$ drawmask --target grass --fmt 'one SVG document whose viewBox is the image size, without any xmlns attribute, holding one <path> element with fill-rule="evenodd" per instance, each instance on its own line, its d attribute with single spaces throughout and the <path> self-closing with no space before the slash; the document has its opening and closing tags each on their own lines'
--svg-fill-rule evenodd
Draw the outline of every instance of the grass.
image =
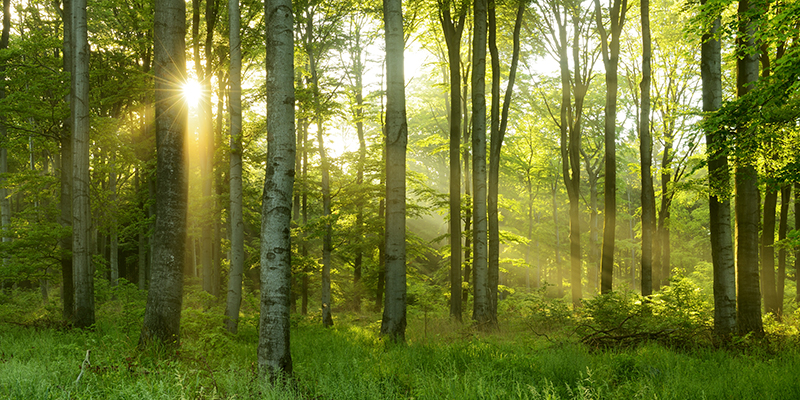
<svg viewBox="0 0 800 400">
<path fill-rule="evenodd" d="M 507 314 L 501 331 L 485 333 L 451 322 L 444 316 L 431 313 L 424 317 L 411 311 L 406 346 L 389 345 L 378 338 L 379 314 L 339 314 L 334 328 L 324 329 L 316 318 L 293 315 L 292 346 L 294 378 L 290 385 L 271 386 L 256 377 L 256 319 L 246 304 L 239 334 L 229 336 L 221 327 L 221 305 L 195 290 L 186 295 L 181 350 L 168 354 L 158 349 L 141 352 L 136 347 L 144 302 L 142 294 L 122 288 L 99 303 L 97 325 L 93 331 L 71 330 L 56 322 L 57 304 L 30 307 L 37 302 L 35 293 L 17 292 L 0 300 L 6 301 L 0 308 L 0 399 L 482 399 L 800 399 L 800 383 L 795 376 L 800 367 L 800 348 L 792 338 L 769 344 L 743 343 L 731 351 L 702 346 L 677 351 L 651 342 L 625 349 L 593 350 L 552 330 L 549 335 L 563 339 L 553 342 L 532 333 L 518 316 Z M 76 383 L 87 350 L 91 350 L 90 363 Z"/>
</svg>

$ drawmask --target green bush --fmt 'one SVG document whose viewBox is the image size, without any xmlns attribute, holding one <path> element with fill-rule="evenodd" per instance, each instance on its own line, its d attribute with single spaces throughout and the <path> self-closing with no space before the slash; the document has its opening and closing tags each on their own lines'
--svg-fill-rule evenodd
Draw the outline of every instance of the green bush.
<svg viewBox="0 0 800 400">
<path fill-rule="evenodd" d="M 681 347 L 688 347 L 703 343 L 708 343 L 712 322 L 711 307 L 704 299 L 700 289 L 680 273 L 675 273 L 670 285 L 648 298 L 629 291 L 611 293 L 586 300 L 582 320 L 578 327 L 578 332 L 585 344 L 595 347 L 624 347 L 637 345 L 649 341 L 656 341 L 668 346 Z"/>
</svg>

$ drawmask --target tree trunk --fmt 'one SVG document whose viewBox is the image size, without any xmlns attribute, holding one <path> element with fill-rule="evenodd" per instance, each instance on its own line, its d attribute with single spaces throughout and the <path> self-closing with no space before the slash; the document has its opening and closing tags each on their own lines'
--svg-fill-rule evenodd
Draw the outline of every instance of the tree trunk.
<svg viewBox="0 0 800 400">
<path fill-rule="evenodd" d="M 736 199 L 736 258 L 738 274 L 738 310 L 737 321 L 739 334 L 753 333 L 757 336 L 763 336 L 763 327 L 761 315 L 761 300 L 759 284 L 759 237 L 760 197 L 758 187 L 758 178 L 755 161 L 748 158 L 737 160 L 735 175 Z M 751 88 L 758 78 L 759 66 L 759 56 L 755 42 L 756 24 L 753 7 L 749 0 L 740 0 L 738 9 L 739 25 L 737 48 L 742 55 L 737 60 L 738 72 L 737 77 L 737 93 L 739 97 L 744 96 Z M 756 152 L 752 145 L 754 132 L 743 126 L 737 128 L 741 154 L 754 155 Z"/>
<path fill-rule="evenodd" d="M 73 161 L 73 249 L 73 271 L 75 290 L 75 310 L 73 322 L 78 327 L 88 327 L 95 323 L 94 306 L 93 268 L 91 261 L 90 233 L 91 221 L 89 174 L 89 132 L 90 126 L 89 103 L 89 51 L 85 0 L 72 0 L 72 48 L 73 60 L 72 89 L 74 101 L 71 105 L 73 134 L 72 139 Z"/>
<path fill-rule="evenodd" d="M 183 268 L 185 248 L 188 189 L 184 145 L 187 134 L 187 108 L 185 99 L 173 94 L 181 92 L 185 76 L 185 5 L 183 1 L 173 0 L 157 0 L 155 4 L 154 24 L 155 44 L 155 93 L 156 139 L 157 146 L 156 219 L 152 244 L 152 258 L 150 284 L 140 341 L 140 345 L 147 345 L 156 342 L 172 345 L 178 345 L 183 288 Z"/>
<path fill-rule="evenodd" d="M 461 236 L 461 172 L 460 161 L 461 153 L 460 149 L 461 137 L 461 102 L 460 85 L 461 81 L 460 68 L 461 39 L 466 16 L 466 7 L 462 7 L 459 13 L 457 23 L 451 18 L 450 5 L 440 3 L 440 19 L 448 51 L 449 81 L 450 86 L 449 133 L 449 205 L 450 219 L 449 223 L 450 243 L 450 317 L 460 322 L 462 318 Z"/>
<path fill-rule="evenodd" d="M 228 281 L 228 291 L 226 301 L 226 326 L 229 332 L 236 333 L 238 329 L 238 322 L 242 296 L 242 279 L 244 260 L 244 238 L 242 180 L 242 157 L 243 153 L 242 138 L 241 81 L 241 70 L 242 58 L 240 34 L 240 17 L 239 0 L 228 0 L 230 59 L 230 78 L 229 99 L 230 121 L 230 173 L 229 177 L 230 203 L 230 273 Z"/>
<path fill-rule="evenodd" d="M 649 0 L 641 0 L 642 50 L 642 79 L 640 87 L 641 91 L 641 105 L 639 131 L 640 143 L 641 173 L 642 195 L 641 193 L 642 216 L 641 292 L 643 296 L 649 296 L 652 292 L 653 243 L 655 239 L 655 199 L 651 169 L 652 161 L 652 138 L 650 132 L 650 107 L 651 65 L 651 56 L 652 52 L 649 13 Z"/>
<path fill-rule="evenodd" d="M 620 47 L 620 34 L 625 21 L 625 16 L 627 9 L 627 0 L 613 0 L 610 10 L 610 40 L 602 21 L 601 8 L 599 0 L 594 0 L 597 25 L 601 37 L 602 53 L 606 74 L 605 78 L 607 90 L 605 108 L 604 142 L 605 154 L 604 213 L 605 213 L 602 258 L 601 294 L 607 294 L 613 290 L 613 275 L 616 219 L 616 122 L 618 81 L 617 72 Z"/>
<path fill-rule="evenodd" d="M 118 212 L 116 207 L 112 208 L 111 223 L 110 243 L 109 244 L 109 260 L 112 286 L 116 286 L 120 275 L 119 270 L 118 237 L 117 216 Z M 113 206 L 117 204 L 117 183 L 116 160 L 116 154 L 112 153 L 111 158 L 109 176 L 109 200 Z"/>
<path fill-rule="evenodd" d="M 503 103 L 502 114 L 500 108 L 500 64 L 496 33 L 496 3 L 492 0 L 492 4 L 489 8 L 489 46 L 492 57 L 492 95 L 491 124 L 488 189 L 488 225 L 489 229 L 488 246 L 488 264 L 489 298 L 490 311 L 493 322 L 497 324 L 497 309 L 498 297 L 500 245 L 498 201 L 500 158 L 505 133 L 508 123 L 508 117 L 520 50 L 520 33 L 523 15 L 525 8 L 524 4 L 520 3 L 517 10 L 513 35 L 513 49 L 508 81 Z"/>
<path fill-rule="evenodd" d="M 795 195 L 794 205 L 795 225 L 795 230 L 800 230 L 800 209 L 800 183 L 796 182 L 794 185 Z M 797 271 L 800 271 L 800 249 L 795 249 L 795 260 L 794 264 L 795 268 L 795 274 L 798 275 Z M 795 301 L 800 303 L 800 279 L 796 278 L 795 295 Z"/>
<path fill-rule="evenodd" d="M 292 197 L 296 148 L 294 129 L 295 110 L 293 20 L 291 0 L 265 0 L 267 42 L 266 73 L 270 77 L 267 81 L 267 123 L 268 145 L 265 181 L 262 204 L 261 249 L 261 305 L 259 331 L 258 362 L 260 373 L 273 380 L 292 373 L 292 361 L 290 351 L 291 244 L 290 237 Z"/>
<path fill-rule="evenodd" d="M 8 191 L 6 187 L 6 175 L 9 171 L 8 170 L 7 134 L 7 127 L 6 129 L 7 118 L 5 114 L 0 115 L 0 158 L 0 228 L 3 230 L 1 234 L 3 243 L 9 243 L 12 239 L 7 235 L 7 231 L 10 227 L 11 213 L 10 203 L 8 197 Z M 8 49 L 10 30 L 10 0 L 3 0 L 3 22 L 2 35 L 0 38 L 0 51 Z M 6 91 L 5 78 L 0 83 L 0 101 L 6 98 Z M 6 68 L 5 62 L 0 67 L 0 75 L 5 76 Z M 2 259 L 2 266 L 6 267 L 7 259 Z M 65 301 L 65 310 L 67 304 Z M 65 319 L 67 315 L 65 312 Z"/>
<path fill-rule="evenodd" d="M 386 226 L 385 230 L 386 282 L 385 302 L 380 335 L 387 335 L 392 342 L 404 342 L 406 323 L 406 267 L 405 224 L 406 204 L 405 191 L 407 131 L 403 62 L 404 58 L 404 44 L 402 2 L 398 0 L 385 0 L 383 13 L 385 29 L 387 84 L 386 127 Z"/>
<path fill-rule="evenodd" d="M 473 318 L 480 326 L 491 323 L 491 318 L 489 298 L 487 255 L 486 162 L 486 117 L 485 80 L 487 29 L 487 0 L 475 0 L 474 5 L 473 67 L 472 82 L 472 117 L 473 127 L 472 131 L 473 197 L 473 267 L 475 276 L 474 283 Z"/>
<path fill-rule="evenodd" d="M 777 203 L 778 191 L 768 181 L 764 197 L 763 214 L 763 223 L 761 231 L 760 251 L 761 277 L 761 286 L 765 312 L 777 315 L 778 310 L 776 284 L 774 247 Z"/>
<path fill-rule="evenodd" d="M 786 263 L 786 248 L 780 247 L 778 255 L 778 265 L 777 286 L 776 317 L 782 320 L 783 306 L 785 295 Z M 781 186 L 781 200 L 780 217 L 778 239 L 782 241 L 786 239 L 788 227 L 789 204 L 791 200 L 791 187 L 788 183 Z"/>
</svg>

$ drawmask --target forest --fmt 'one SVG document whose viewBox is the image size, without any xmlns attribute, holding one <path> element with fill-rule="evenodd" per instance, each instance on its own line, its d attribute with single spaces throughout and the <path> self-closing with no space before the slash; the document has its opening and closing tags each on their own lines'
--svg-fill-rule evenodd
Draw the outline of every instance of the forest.
<svg viewBox="0 0 800 400">
<path fill-rule="evenodd" d="M 800 2 L 793 0 L 422 0 L 263 0 L 3 0 L 0 79 L 0 397 L 14 399 L 391 399 L 640 399 L 800 399 L 800 278 Z"/>
</svg>

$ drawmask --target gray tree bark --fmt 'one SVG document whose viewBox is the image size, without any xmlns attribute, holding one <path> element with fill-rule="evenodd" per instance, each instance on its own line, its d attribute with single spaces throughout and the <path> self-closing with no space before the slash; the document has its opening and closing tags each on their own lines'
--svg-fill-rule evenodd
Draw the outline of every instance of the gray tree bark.
<svg viewBox="0 0 800 400">
<path fill-rule="evenodd" d="M 90 128 L 89 101 L 89 53 L 86 8 L 86 0 L 72 0 L 72 52 L 73 56 L 72 73 L 72 84 L 73 102 L 71 103 L 73 166 L 72 170 L 73 176 L 72 218 L 73 222 L 73 271 L 75 290 L 75 308 L 73 321 L 76 327 L 88 327 L 95 323 L 94 307 L 93 267 L 91 261 L 90 231 L 91 227 L 89 160 L 89 132 Z"/>
<path fill-rule="evenodd" d="M 404 342 L 406 323 L 406 283 L 405 224 L 406 208 L 405 183 L 406 169 L 407 123 L 405 102 L 403 17 L 401 0 L 384 0 L 383 14 L 385 31 L 386 67 L 387 86 L 386 121 L 386 217 L 385 240 L 385 301 L 380 334 L 386 336 L 393 342 Z"/>
<path fill-rule="evenodd" d="M 183 266 L 185 259 L 186 218 L 188 199 L 188 187 L 184 144 L 187 136 L 187 104 L 181 93 L 185 75 L 185 3 L 180 0 L 156 0 L 154 14 L 154 56 L 156 143 L 157 147 L 156 218 L 152 243 L 150 284 L 139 346 L 146 346 L 156 342 L 173 346 L 178 344 L 183 288 Z"/>
<path fill-rule="evenodd" d="M 758 336 L 763 335 L 763 325 L 761 315 L 761 304 L 759 266 L 759 240 L 760 196 L 758 186 L 758 176 L 754 159 L 737 159 L 735 174 L 736 202 L 736 251 L 738 295 L 738 310 L 737 317 L 738 333 L 743 335 L 751 332 Z M 739 97 L 746 95 L 758 79 L 759 71 L 759 52 L 755 42 L 756 24 L 753 7 L 750 0 L 740 0 L 738 10 L 739 25 L 736 45 L 740 54 L 737 63 L 737 93 Z M 738 127 L 737 139 L 741 154 L 755 154 L 754 132 L 745 127 Z"/>
<path fill-rule="evenodd" d="M 290 351 L 290 329 L 289 324 L 291 289 L 291 250 L 290 229 L 296 148 L 294 128 L 295 105 L 294 84 L 294 54 L 292 2 L 288 0 L 265 0 L 265 9 L 267 36 L 267 130 L 268 144 L 266 173 L 262 204 L 261 247 L 261 302 L 258 351 L 258 362 L 260 373 L 272 380 L 292 374 L 292 361 Z"/>
<path fill-rule="evenodd" d="M 240 15 L 239 0 L 228 0 L 230 59 L 230 78 L 229 99 L 230 121 L 230 171 L 229 175 L 230 197 L 230 237 L 231 242 L 230 257 L 230 273 L 228 281 L 228 291 L 226 301 L 226 326 L 229 332 L 236 333 L 238 329 L 239 312 L 242 298 L 242 279 L 244 259 L 244 235 L 242 193 L 242 122 L 241 99 L 241 70 L 242 58 L 240 34 Z"/>
<path fill-rule="evenodd" d="M 786 265 L 787 252 L 785 247 L 780 247 L 778 255 L 778 265 L 776 285 L 777 306 L 776 317 L 782 320 L 783 312 L 783 306 L 785 295 Z M 786 239 L 788 227 L 789 204 L 791 200 L 791 185 L 787 183 L 782 186 L 781 191 L 781 203 L 778 236 L 779 241 Z M 796 220 L 799 217 L 795 216 Z"/>
<path fill-rule="evenodd" d="M 487 242 L 487 203 L 486 146 L 486 110 L 485 87 L 487 33 L 488 26 L 487 19 L 487 0 L 475 0 L 473 9 L 474 15 L 472 92 L 472 120 L 473 128 L 472 132 L 473 196 L 473 252 L 474 286 L 473 319 L 480 325 L 485 325 L 491 323 L 490 298 L 488 277 Z"/>
<path fill-rule="evenodd" d="M 707 131 L 706 138 L 708 161 L 710 194 L 709 199 L 710 221 L 710 234 L 714 282 L 714 302 L 715 306 L 714 323 L 715 333 L 721 337 L 727 337 L 734 333 L 736 326 L 736 285 L 734 255 L 731 226 L 731 212 L 729 194 L 730 179 L 728 170 L 727 149 L 724 149 L 721 136 L 712 131 Z M 720 108 L 722 100 L 721 59 L 721 45 L 716 35 L 720 27 L 720 20 L 717 13 L 708 32 L 703 34 L 701 52 L 701 76 L 703 87 L 703 111 L 707 113 L 713 112 Z M 707 0 L 703 0 L 703 6 L 707 7 Z"/>
<path fill-rule="evenodd" d="M 6 178 L 5 176 L 8 172 L 8 166 L 7 147 L 5 146 L 7 133 L 6 124 L 7 119 L 4 113 L 0 118 L 0 143 L 4 144 L 0 148 L 0 228 L 2 228 L 2 242 L 7 243 L 12 239 L 5 234 L 10 227 L 11 211 L 6 184 Z M 2 33 L 0 37 L 0 50 L 8 49 L 10 32 L 10 18 L 11 14 L 10 7 L 10 0 L 3 0 L 3 24 Z M 0 101 L 6 97 L 6 91 L 5 78 L 0 83 Z M 6 70 L 6 64 L 0 65 L 0 74 L 4 74 Z M 3 260 L 4 265 L 7 260 Z"/>
</svg>

